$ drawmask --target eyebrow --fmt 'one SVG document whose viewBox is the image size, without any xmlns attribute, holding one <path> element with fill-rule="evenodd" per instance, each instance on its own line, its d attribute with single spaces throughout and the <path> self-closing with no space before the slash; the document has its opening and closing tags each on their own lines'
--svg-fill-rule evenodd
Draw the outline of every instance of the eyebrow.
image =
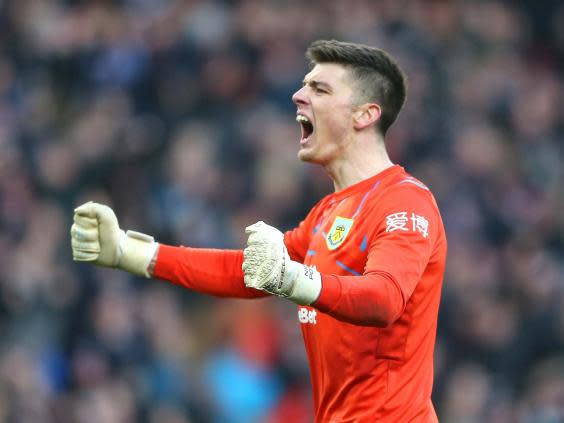
<svg viewBox="0 0 564 423">
<path fill-rule="evenodd" d="M 316 80 L 308 80 L 304 79 L 303 82 L 303 86 L 308 85 L 313 88 L 317 88 L 321 87 L 330 90 L 331 88 L 332 87 L 328 84 L 324 82 Z"/>
</svg>

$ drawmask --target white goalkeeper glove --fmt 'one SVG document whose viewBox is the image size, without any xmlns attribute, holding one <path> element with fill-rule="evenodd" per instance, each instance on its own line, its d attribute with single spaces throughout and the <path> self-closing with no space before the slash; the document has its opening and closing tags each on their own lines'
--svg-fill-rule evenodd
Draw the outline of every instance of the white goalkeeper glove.
<svg viewBox="0 0 564 423">
<path fill-rule="evenodd" d="M 105 267 L 118 268 L 139 276 L 150 277 L 148 269 L 157 249 L 158 245 L 151 236 L 133 231 L 124 232 L 120 229 L 116 215 L 110 207 L 89 201 L 74 210 L 74 223 L 71 228 L 71 243 L 74 260 L 88 262 Z"/>
<path fill-rule="evenodd" d="M 249 236 L 247 246 L 244 251 L 244 261 L 242 267 L 244 274 L 244 282 L 247 287 L 263 290 L 275 295 L 287 298 L 300 305 L 309 305 L 316 301 L 321 291 L 321 275 L 315 268 L 291 260 L 285 246 L 282 232 L 275 228 L 260 221 L 246 228 L 246 232 Z"/>
</svg>

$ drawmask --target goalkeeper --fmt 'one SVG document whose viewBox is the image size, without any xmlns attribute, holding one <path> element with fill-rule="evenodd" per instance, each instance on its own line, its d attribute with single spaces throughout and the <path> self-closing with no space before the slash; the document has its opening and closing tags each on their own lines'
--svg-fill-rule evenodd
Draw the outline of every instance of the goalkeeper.
<svg viewBox="0 0 564 423">
<path fill-rule="evenodd" d="M 311 372 L 315 417 L 315 422 L 381 422 L 385 423 L 438 422 L 431 400 L 433 377 L 433 356 L 440 296 L 446 256 L 446 239 L 443 224 L 435 200 L 427 187 L 389 159 L 384 139 L 387 130 L 395 120 L 405 100 L 406 87 L 404 74 L 386 52 L 372 47 L 335 41 L 316 41 L 308 49 L 306 55 L 313 66 L 292 98 L 297 107 L 297 122 L 302 126 L 298 159 L 321 165 L 333 180 L 335 192 L 322 199 L 296 228 L 284 233 L 260 221 L 247 228 L 248 240 L 245 251 L 186 248 L 159 244 L 150 236 L 120 229 L 115 214 L 106 206 L 91 202 L 76 208 L 71 233 L 74 260 L 117 268 L 139 275 L 166 280 L 200 292 L 223 297 L 254 298 L 275 295 L 296 303 Z"/>
</svg>

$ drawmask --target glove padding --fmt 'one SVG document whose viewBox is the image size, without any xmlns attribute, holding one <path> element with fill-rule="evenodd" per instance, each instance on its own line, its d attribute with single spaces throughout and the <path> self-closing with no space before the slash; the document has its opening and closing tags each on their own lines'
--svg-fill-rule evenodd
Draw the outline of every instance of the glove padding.
<svg viewBox="0 0 564 423">
<path fill-rule="evenodd" d="M 74 210 L 74 223 L 71 228 L 71 243 L 74 260 L 89 262 L 104 267 L 119 268 L 140 276 L 149 277 L 148 267 L 157 249 L 158 245 L 151 236 L 133 231 L 125 232 L 119 228 L 119 223 L 112 209 L 107 206 L 89 201 Z"/>
<path fill-rule="evenodd" d="M 249 236 L 247 246 L 244 251 L 244 259 L 242 267 L 244 274 L 244 280 L 247 287 L 263 290 L 275 295 L 287 298 L 301 305 L 308 305 L 312 303 L 318 298 L 321 288 L 321 276 L 314 267 L 307 266 L 291 260 L 284 244 L 284 235 L 277 229 L 260 221 L 246 228 L 246 232 Z"/>
</svg>

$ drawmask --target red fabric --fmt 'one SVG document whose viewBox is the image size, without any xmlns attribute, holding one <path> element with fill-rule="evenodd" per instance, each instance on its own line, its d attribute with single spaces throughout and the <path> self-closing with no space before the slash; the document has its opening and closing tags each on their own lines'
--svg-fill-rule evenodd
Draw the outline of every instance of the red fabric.
<svg viewBox="0 0 564 423">
<path fill-rule="evenodd" d="M 438 309 L 446 256 L 446 238 L 438 209 L 432 195 L 424 185 L 410 176 L 400 166 L 394 166 L 373 177 L 323 199 L 296 229 L 285 234 L 285 242 L 294 257 L 316 267 L 322 274 L 322 291 L 313 307 L 297 307 L 310 365 L 316 422 L 375 422 L 392 423 L 437 421 L 431 400 L 433 373 L 433 357 Z M 337 217 L 353 219 L 351 228 L 343 242 L 334 249 L 330 249 L 327 239 Z"/>
<path fill-rule="evenodd" d="M 315 422 L 375 422 L 392 423 L 437 421 L 431 400 L 433 373 L 433 357 L 438 309 L 446 256 L 446 238 L 439 211 L 429 190 L 398 166 L 394 166 L 377 175 L 324 198 L 312 210 L 297 228 L 285 234 L 285 243 L 292 259 L 310 265 L 315 265 L 322 275 L 322 291 L 313 307 L 298 307 L 298 319 L 301 325 L 311 370 L 315 415 Z M 266 294 L 244 286 L 241 268 L 243 257 L 240 251 L 205 250 L 161 246 L 157 258 L 155 276 L 198 291 L 218 296 L 253 298 Z M 330 243 L 327 238 L 342 219 L 353 223 Z"/>
<path fill-rule="evenodd" d="M 160 244 L 153 276 L 202 293 L 221 297 L 254 298 L 268 296 L 265 292 L 245 287 L 243 279 L 243 273 L 242 269 L 243 255 L 242 251 L 235 250 L 202 249 L 196 248 L 176 247 Z"/>
<path fill-rule="evenodd" d="M 399 284 L 388 274 L 382 273 L 362 276 L 346 276 L 326 275 L 322 276 L 322 290 L 320 296 L 315 304 L 315 308 L 326 313 L 339 320 L 360 325 L 370 326 L 385 327 L 397 319 L 403 311 L 405 303 Z"/>
</svg>

